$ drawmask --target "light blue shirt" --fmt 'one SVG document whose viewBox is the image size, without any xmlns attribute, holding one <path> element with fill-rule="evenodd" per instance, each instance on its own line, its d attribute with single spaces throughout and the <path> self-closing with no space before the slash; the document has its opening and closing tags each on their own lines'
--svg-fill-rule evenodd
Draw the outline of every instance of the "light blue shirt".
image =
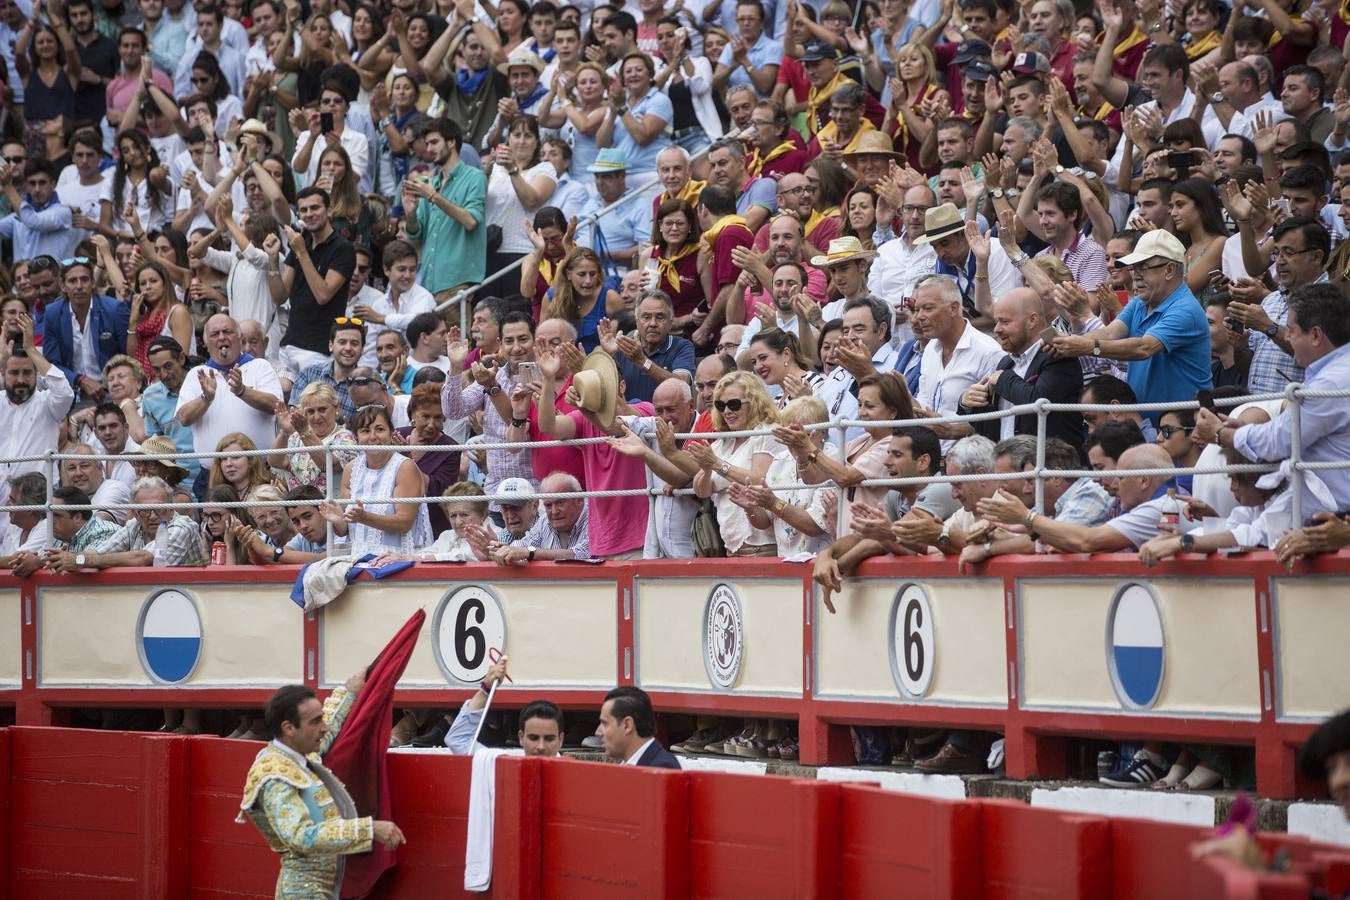
<svg viewBox="0 0 1350 900">
<path fill-rule="evenodd" d="M 635 104 L 630 107 L 630 114 L 637 119 L 653 116 L 662 120 L 665 124 L 664 130 L 646 144 L 639 144 L 628 132 L 621 118 L 615 121 L 612 142 L 615 148 L 622 151 L 627 163 L 628 175 L 652 173 L 656 171 L 656 158 L 670 143 L 671 125 L 674 116 L 672 103 L 666 95 L 653 87 Z"/>
<path fill-rule="evenodd" d="M 163 381 L 157 381 L 144 391 L 141 402 L 143 419 L 148 435 L 166 435 L 172 439 L 177 449 L 183 453 L 195 453 L 194 438 L 190 427 L 182 425 L 177 421 L 176 412 L 179 399 L 179 394 L 170 394 Z M 202 461 L 198 459 L 179 459 L 178 463 L 190 473 L 181 484 L 189 492 L 200 471 Z"/>
<path fill-rule="evenodd" d="M 246 75 L 246 61 L 244 53 L 222 40 L 218 53 L 214 53 L 221 70 L 229 84 L 231 94 L 241 98 L 244 94 L 243 87 Z M 173 78 L 175 93 L 180 97 L 185 97 L 195 92 L 191 79 L 192 68 L 198 55 L 204 50 L 200 39 L 194 35 L 187 40 Z"/>
<path fill-rule="evenodd" d="M 771 215 L 777 212 L 777 183 L 774 179 L 766 177 L 756 177 L 740 195 L 737 199 L 736 207 L 738 215 L 745 217 L 753 206 L 761 206 L 767 209 Z"/>
<path fill-rule="evenodd" d="M 1204 310 L 1187 285 L 1183 282 L 1154 310 L 1137 298 L 1123 309 L 1119 318 L 1128 328 L 1131 339 L 1151 335 L 1162 343 L 1163 349 L 1147 359 L 1128 362 L 1127 380 L 1140 403 L 1147 403 L 1194 400 L 1196 391 L 1212 387 L 1209 329 Z M 1147 414 L 1156 420 L 1158 413 Z"/>
<path fill-rule="evenodd" d="M 784 54 L 782 43 L 770 37 L 766 30 L 748 51 L 747 56 L 752 67 L 758 69 L 768 64 L 780 65 Z M 753 86 L 749 74 L 733 60 L 733 49 L 729 43 L 724 49 L 717 64 L 733 69 L 726 86 L 727 90 L 734 86 L 744 84 Z M 767 99 L 770 94 L 756 92 L 761 99 Z M 733 16 L 731 32 L 736 33 Z"/>
<path fill-rule="evenodd" d="M 183 57 L 189 34 L 188 29 L 182 21 L 175 21 L 166 10 L 155 29 L 148 36 L 150 49 L 149 54 L 155 67 L 167 73 L 174 72 Z"/>
<path fill-rule="evenodd" d="M 482 744 L 472 747 L 479 723 L 488 708 L 469 709 L 469 700 L 466 700 L 447 733 L 444 739 L 444 745 L 453 753 L 460 755 L 472 755 Z"/>
<path fill-rule="evenodd" d="M 632 248 L 651 239 L 651 195 L 644 191 L 625 200 L 620 206 L 600 217 L 598 223 L 608 250 L 612 251 Z M 589 194 L 587 203 L 581 208 L 578 221 L 599 211 L 607 205 L 597 193 Z M 595 239 L 592 225 L 588 223 L 578 225 L 577 241 L 579 246 L 595 248 Z M 620 273 L 626 272 L 628 267 L 619 264 Z"/>
<path fill-rule="evenodd" d="M 13 240 L 13 260 L 30 259 L 40 255 L 50 255 L 59 261 L 68 257 L 79 237 L 72 229 L 72 210 L 60 202 L 59 196 L 54 192 L 51 201 L 40 210 L 34 206 L 30 197 L 26 195 L 19 210 L 0 219 L 0 237 Z"/>
<path fill-rule="evenodd" d="M 771 36 L 782 34 L 787 3 L 780 4 L 775 0 L 761 0 L 765 13 L 764 34 Z M 715 19 L 705 24 L 718 25 L 731 34 L 737 34 L 739 30 L 736 23 L 736 10 L 739 0 L 722 0 Z M 807 0 L 807 4 L 813 7 L 819 13 L 825 4 L 816 0 Z M 640 20 L 641 16 L 635 12 L 636 17 Z"/>
<path fill-rule="evenodd" d="M 592 189 L 577 179 L 571 171 L 563 173 L 556 183 L 555 190 L 545 205 L 559 208 L 566 218 L 570 219 L 579 215 L 581 211 L 589 201 Z"/>
<path fill-rule="evenodd" d="M 1350 398 L 1316 399 L 1308 398 L 1300 401 L 1301 460 L 1307 462 L 1346 461 L 1350 456 Z M 1290 458 L 1292 451 L 1291 411 L 1287 408 L 1269 423 L 1252 424 L 1239 428 L 1234 435 L 1234 447 L 1252 461 L 1282 462 Z M 1350 343 L 1339 347 L 1307 367 L 1305 387 L 1310 390 L 1344 390 L 1350 383 Z M 1304 488 L 1301 498 L 1301 514 L 1306 518 L 1319 511 L 1335 512 L 1350 509 L 1350 469 L 1319 470 L 1316 475 L 1323 481 L 1335 500 L 1334 508 L 1328 509 Z"/>
</svg>

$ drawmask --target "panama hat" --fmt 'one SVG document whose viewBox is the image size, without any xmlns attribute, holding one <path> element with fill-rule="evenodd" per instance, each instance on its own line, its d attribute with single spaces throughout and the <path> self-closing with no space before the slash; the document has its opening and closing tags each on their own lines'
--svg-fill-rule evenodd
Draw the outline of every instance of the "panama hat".
<svg viewBox="0 0 1350 900">
<path fill-rule="evenodd" d="M 177 448 L 172 438 L 166 435 L 153 435 L 142 442 L 139 448 L 129 454 L 149 457 L 151 461 L 158 463 L 171 470 L 177 477 L 172 479 L 171 485 L 176 485 L 190 475 L 188 470 L 175 462 L 173 458 L 180 452 Z"/>
<path fill-rule="evenodd" d="M 965 223 L 958 208 L 953 203 L 946 203 L 928 209 L 925 214 L 925 231 L 923 235 L 913 240 L 915 244 L 926 244 L 946 237 L 965 229 Z"/>
<path fill-rule="evenodd" d="M 537 75 L 542 74 L 547 65 L 537 54 L 525 47 L 521 46 L 511 51 L 506 61 L 497 67 L 498 72 L 503 75 L 508 75 L 511 68 L 526 67 L 533 69 Z"/>
<path fill-rule="evenodd" d="M 894 152 L 892 140 L 884 132 L 874 130 L 864 133 L 859 137 L 855 150 L 843 154 L 842 158 L 847 163 L 862 155 L 882 155 L 898 161 L 904 160 L 904 155 Z"/>
<path fill-rule="evenodd" d="M 573 378 L 572 385 L 576 392 L 576 406 L 581 410 L 592 413 L 602 427 L 607 429 L 614 423 L 619 387 L 619 374 L 615 363 L 609 354 L 598 348 L 588 355 L 581 370 Z"/>
<path fill-rule="evenodd" d="M 826 255 L 817 255 L 811 259 L 811 266 L 818 268 L 827 268 L 857 259 L 873 259 L 879 254 L 873 250 L 865 250 L 857 236 L 846 236 L 833 239 L 829 242 Z"/>
</svg>

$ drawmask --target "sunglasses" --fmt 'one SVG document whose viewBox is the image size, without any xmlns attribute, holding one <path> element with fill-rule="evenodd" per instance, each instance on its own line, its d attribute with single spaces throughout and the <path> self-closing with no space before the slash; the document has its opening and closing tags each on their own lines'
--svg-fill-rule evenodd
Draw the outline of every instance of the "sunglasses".
<svg viewBox="0 0 1350 900">
<path fill-rule="evenodd" d="M 355 272 L 362 273 L 368 273 L 371 269 L 371 265 L 355 265 Z"/>
<path fill-rule="evenodd" d="M 7 163 L 14 165 L 19 165 L 27 162 L 27 157 L 23 156 L 4 157 Z"/>
<path fill-rule="evenodd" d="M 84 256 L 77 256 L 62 260 L 60 265 L 64 268 L 68 268 L 73 265 L 92 266 L 92 260 Z M 32 270 L 30 266 L 30 275 Z"/>
<path fill-rule="evenodd" d="M 741 411 L 745 401 L 739 399 L 726 400 L 728 401 L 718 400 L 714 401 L 714 408 L 719 412 L 731 411 L 733 413 Z"/>
<path fill-rule="evenodd" d="M 349 386 L 366 386 L 373 383 L 377 380 L 369 376 L 353 376 L 346 379 L 345 383 Z"/>
<path fill-rule="evenodd" d="M 1164 439 L 1170 439 L 1174 434 L 1185 434 L 1189 433 L 1194 429 L 1181 426 L 1169 426 L 1162 426 L 1157 429 L 1157 434 Z"/>
<path fill-rule="evenodd" d="M 336 324 L 341 325 L 352 324 L 358 326 L 365 326 L 365 321 L 358 317 L 347 317 L 339 317 L 334 320 Z"/>
</svg>

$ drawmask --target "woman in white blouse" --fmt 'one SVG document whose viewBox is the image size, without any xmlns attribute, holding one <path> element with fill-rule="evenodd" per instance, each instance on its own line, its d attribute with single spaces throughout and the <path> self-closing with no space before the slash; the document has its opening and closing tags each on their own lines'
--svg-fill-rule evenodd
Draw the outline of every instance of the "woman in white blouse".
<svg viewBox="0 0 1350 900">
<path fill-rule="evenodd" d="M 548 201 L 556 186 L 556 171 L 551 164 L 540 160 L 541 138 L 537 117 L 519 113 L 509 120 L 506 145 L 498 145 L 485 163 L 488 180 L 486 203 L 487 224 L 501 229 L 500 244 L 488 256 L 486 270 L 490 277 L 530 253 L 533 247 L 528 238 L 526 226 L 536 211 Z M 480 296 L 504 296 L 518 290 L 519 273 L 514 271 L 502 278 L 494 278 L 479 291 Z"/>
<path fill-rule="evenodd" d="M 684 449 L 701 467 L 693 482 L 696 496 L 714 499 L 720 533 L 729 556 L 777 556 L 777 545 L 772 525 L 756 527 L 745 510 L 731 499 L 731 485 L 761 484 L 773 460 L 777 447 L 771 435 L 719 438 L 710 444 L 692 440 Z M 778 422 L 779 412 L 759 378 L 752 373 L 737 371 L 725 375 L 715 387 L 712 419 L 716 432 L 736 432 L 770 427 Z"/>
</svg>

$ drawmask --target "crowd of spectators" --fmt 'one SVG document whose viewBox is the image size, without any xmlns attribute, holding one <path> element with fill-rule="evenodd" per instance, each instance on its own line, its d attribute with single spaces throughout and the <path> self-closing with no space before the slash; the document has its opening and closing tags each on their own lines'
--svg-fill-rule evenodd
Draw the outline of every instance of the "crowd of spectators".
<svg viewBox="0 0 1350 900">
<path fill-rule="evenodd" d="M 1344 399 L 1307 399 L 1296 420 L 1280 399 L 1215 409 L 1212 399 L 1350 385 L 1349 246 L 1350 16 L 1320 0 L 1102 1 L 1078 13 L 1066 0 L 717 1 L 686 7 L 439 0 L 239 2 L 16 0 L 0 9 L 0 241 L 1 452 L 11 505 L 52 504 L 52 515 L 12 512 L 0 537 L 0 564 L 21 573 L 130 565 L 206 565 L 213 557 L 241 565 L 308 562 L 332 552 L 519 565 L 539 560 L 733 556 L 812 558 L 827 606 L 860 559 L 878 555 L 949 554 L 964 569 L 1005 553 L 1131 550 L 1149 564 L 1178 553 L 1270 546 L 1285 560 L 1350 544 L 1350 471 L 1307 473 L 1295 523 L 1288 469 L 1254 477 L 1128 475 L 1132 471 L 1288 460 L 1296 424 L 1305 461 L 1350 460 L 1350 423 Z M 1200 411 L 1051 413 L 1040 448 L 1036 415 L 937 421 L 1034 403 L 1191 403 Z M 983 750 L 954 735 L 931 764 L 941 771 L 968 765 Z M 1039 509 L 1030 478 L 1040 458 L 1051 473 L 1101 469 L 1097 479 L 1051 474 Z M 1007 479 L 890 487 L 875 480 L 1007 474 Z M 755 753 L 782 737 L 769 726 L 742 736 Z M 70 453 L 47 483 L 41 453 Z M 810 427 L 843 418 L 848 430 Z"/>
</svg>

